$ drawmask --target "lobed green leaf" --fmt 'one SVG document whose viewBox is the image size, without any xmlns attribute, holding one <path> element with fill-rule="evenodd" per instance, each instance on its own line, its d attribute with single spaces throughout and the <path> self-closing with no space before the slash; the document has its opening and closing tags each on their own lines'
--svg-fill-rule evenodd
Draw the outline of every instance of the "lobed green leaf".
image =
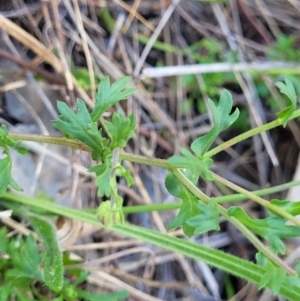
<svg viewBox="0 0 300 301">
<path fill-rule="evenodd" d="M 0 147 L 4 148 L 6 150 L 10 147 L 14 149 L 19 152 L 19 153 L 24 155 L 27 154 L 28 150 L 27 148 L 18 146 L 18 144 L 21 142 L 17 140 L 12 138 L 8 135 L 9 133 L 6 126 L 2 124 L 0 128 Z"/>
<path fill-rule="evenodd" d="M 6 192 L 7 188 L 10 183 L 11 179 L 11 168 L 12 166 L 11 159 L 9 156 L 5 156 L 7 157 L 0 159 L 0 196 L 1 196 Z"/>
<path fill-rule="evenodd" d="M 106 149 L 107 139 L 103 138 L 101 132 L 97 128 L 97 127 L 92 121 L 89 113 L 85 104 L 81 99 L 77 99 L 77 113 L 73 112 L 65 103 L 59 101 L 57 105 L 58 110 L 60 114 L 60 119 L 52 122 L 53 126 L 65 134 L 65 136 L 78 140 L 82 142 L 93 149 L 92 156 L 94 160 L 100 160 L 102 156 L 102 152 Z"/>
<path fill-rule="evenodd" d="M 285 127 L 290 117 L 296 109 L 297 101 L 297 96 L 295 90 L 295 89 L 292 83 L 289 79 L 285 79 L 285 84 L 281 82 L 277 82 L 275 85 L 277 86 L 282 94 L 286 95 L 291 102 L 291 105 L 284 109 L 278 113 L 277 112 L 278 117 L 282 120 L 283 124 L 284 128 Z"/>
<path fill-rule="evenodd" d="M 218 136 L 221 132 L 227 128 L 234 122 L 235 122 L 239 115 L 239 110 L 236 108 L 234 112 L 231 115 L 233 101 L 231 95 L 228 90 L 223 90 L 221 94 L 219 102 L 217 106 L 215 105 L 213 101 L 209 99 L 209 105 L 212 111 L 214 122 L 214 124 L 210 131 L 205 135 L 196 139 L 191 145 L 192 150 L 199 158 L 203 157 Z"/>
<path fill-rule="evenodd" d="M 97 122 L 98 120 L 108 108 L 112 106 L 121 100 L 125 99 L 133 93 L 137 89 L 133 88 L 125 89 L 125 88 L 129 83 L 132 79 L 129 77 L 123 77 L 115 81 L 110 87 L 110 81 L 108 76 L 106 76 L 101 80 L 96 97 L 96 102 L 95 106 L 90 115 L 93 122 Z"/>
<path fill-rule="evenodd" d="M 11 175 L 12 162 L 9 153 L 4 158 L 0 159 L 0 196 L 1 196 L 6 192 L 9 185 L 13 188 L 18 191 L 22 191 L 22 189 L 14 180 Z"/>
<path fill-rule="evenodd" d="M 105 126 L 110 136 L 111 140 L 111 142 L 110 147 L 112 151 L 115 148 L 123 148 L 126 144 L 128 140 L 132 137 L 135 131 L 137 126 L 134 123 L 134 115 L 131 115 L 125 118 L 122 117 L 121 113 L 115 113 L 112 117 L 112 122 L 106 121 L 105 122 Z"/>
<path fill-rule="evenodd" d="M 247 215 L 247 214 L 242 208 L 233 206 L 228 209 L 228 214 L 235 217 L 247 227 L 247 228 L 269 241 L 276 251 L 282 254 L 285 254 L 285 246 L 281 240 L 281 238 L 285 238 L 298 237 L 300 236 L 300 227 L 296 226 L 290 226 L 286 225 L 286 220 L 280 217 L 274 217 L 272 216 L 267 218 L 261 219 L 254 219 Z"/>
<path fill-rule="evenodd" d="M 271 291 L 275 294 L 278 294 L 283 284 L 288 281 L 288 277 L 285 271 L 281 268 L 273 264 L 265 255 L 260 252 L 255 255 L 257 256 L 256 257 L 257 263 L 261 266 L 265 268 L 265 272 L 258 285 L 259 289 L 263 288 L 264 287 L 269 287 Z"/>
<path fill-rule="evenodd" d="M 32 236 L 28 236 L 25 241 L 20 241 L 20 247 L 15 241 L 11 241 L 9 248 L 9 253 L 11 257 L 14 269 L 10 270 L 7 276 L 13 278 L 25 277 L 30 279 L 34 279 L 42 282 L 44 281 L 42 273 L 40 271 L 40 257 L 38 248 L 35 240 Z"/>
<path fill-rule="evenodd" d="M 177 216 L 173 219 L 168 228 L 168 230 L 173 230 L 177 228 L 182 225 L 183 226 L 183 230 L 186 235 L 190 237 L 194 234 L 196 227 L 188 224 L 187 221 L 191 218 L 201 213 L 198 207 L 197 208 L 198 201 L 196 197 L 171 173 L 166 176 L 165 185 L 170 194 L 183 200 L 183 202 Z M 189 180 L 195 184 L 198 180 L 199 176 L 189 170 L 188 170 L 183 173 L 189 178 Z"/>
<path fill-rule="evenodd" d="M 208 170 L 210 166 L 211 166 L 213 162 L 212 159 L 208 158 L 201 159 L 195 156 L 190 152 L 187 150 L 183 148 L 180 149 L 180 150 L 183 156 L 174 155 L 167 160 L 169 163 L 175 167 L 180 168 L 184 168 L 189 169 L 194 173 L 200 174 L 208 181 L 214 180 L 213 179 Z"/>
<path fill-rule="evenodd" d="M 219 212 L 216 210 L 215 205 L 213 201 L 211 201 L 208 205 L 201 201 L 199 201 L 199 202 L 196 206 L 200 214 L 190 218 L 185 222 L 192 227 L 196 227 L 193 234 L 200 234 L 205 233 L 212 230 L 220 230 L 219 221 Z"/>
<path fill-rule="evenodd" d="M 105 160 L 101 165 L 97 165 L 90 168 L 88 172 L 95 172 L 97 177 L 95 181 L 96 186 L 97 184 L 98 190 L 98 196 L 103 197 L 103 196 L 110 197 L 111 193 L 110 176 L 112 165 L 112 155 L 107 155 L 109 156 L 106 156 Z"/>
<path fill-rule="evenodd" d="M 271 204 L 276 206 L 288 213 L 294 216 L 299 215 L 300 215 L 300 202 L 292 202 L 288 200 L 284 200 L 272 199 L 270 202 Z M 278 217 L 280 216 L 270 210 L 268 210 L 270 216 L 274 216 Z"/>
<path fill-rule="evenodd" d="M 1 125 L 0 128 L 0 196 L 2 196 L 6 191 L 9 185 L 17 191 L 21 191 L 22 189 L 13 179 L 11 175 L 11 171 L 12 165 L 11 157 L 9 151 L 9 147 L 13 148 L 18 152 L 22 154 L 27 154 L 27 148 L 22 147 L 18 146 L 19 143 L 20 142 L 10 137 L 9 137 L 7 128 L 5 125 Z M 2 153 L 1 151 L 2 148 Z"/>
</svg>

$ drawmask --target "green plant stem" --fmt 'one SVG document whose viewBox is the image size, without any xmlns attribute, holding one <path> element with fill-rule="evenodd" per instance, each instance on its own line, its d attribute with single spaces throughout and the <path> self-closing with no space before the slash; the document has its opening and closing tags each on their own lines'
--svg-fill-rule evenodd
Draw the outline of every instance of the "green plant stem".
<svg viewBox="0 0 300 301">
<path fill-rule="evenodd" d="M 69 139 L 64 137 L 54 136 L 49 136 L 32 134 L 14 133 L 9 133 L 9 137 L 10 137 L 19 141 L 29 141 L 42 143 L 46 143 L 65 146 L 74 149 L 82 150 L 91 153 L 92 149 L 81 142 L 73 139 Z M 119 154 L 120 159 L 130 161 L 136 163 L 153 166 L 160 167 L 171 171 L 174 167 L 169 164 L 166 160 L 148 157 L 134 154 L 130 154 L 120 150 L 120 156 Z"/>
<path fill-rule="evenodd" d="M 171 210 L 178 209 L 182 206 L 182 202 L 176 202 L 174 203 L 161 204 L 141 205 L 127 206 L 123 208 L 123 212 L 131 214 L 134 213 L 146 212 L 159 211 L 166 211 Z M 258 196 L 262 196 L 273 193 L 280 192 L 295 186 L 300 185 L 300 180 L 291 181 L 291 182 L 272 187 L 254 191 L 251 192 Z M 218 197 L 214 197 L 214 201 L 219 204 L 231 202 L 242 201 L 248 198 L 243 194 L 233 194 L 231 195 L 222 196 Z"/>
<path fill-rule="evenodd" d="M 81 142 L 76 140 L 58 136 L 49 136 L 32 134 L 14 133 L 9 133 L 9 137 L 19 141 L 30 141 L 35 142 L 52 144 L 65 146 L 73 149 L 77 149 L 82 150 L 88 152 L 92 152 L 92 149 Z"/>
<path fill-rule="evenodd" d="M 283 124 L 281 120 L 282 119 L 277 119 L 273 121 L 263 125 L 257 127 L 237 136 L 229 140 L 214 148 L 207 152 L 206 152 L 205 156 L 206 158 L 211 157 L 220 152 L 232 146 L 233 145 L 238 143 L 246 139 L 256 135 L 263 132 L 267 131 Z M 290 120 L 294 119 L 300 116 L 300 109 L 294 112 L 289 119 Z"/>
<path fill-rule="evenodd" d="M 283 191 L 288 189 L 292 187 L 300 185 L 300 180 L 297 180 L 275 186 L 258 190 L 251 192 L 258 196 L 262 196 L 266 195 Z M 221 204 L 222 203 L 226 203 L 230 202 L 239 201 L 246 199 L 245 195 L 243 194 L 234 194 L 230 195 L 222 196 L 214 198 L 215 199 L 217 203 Z"/>
<path fill-rule="evenodd" d="M 173 166 L 165 160 L 163 159 L 161 159 L 149 157 L 133 154 L 127 153 L 123 151 L 121 152 L 120 153 L 120 159 L 129 161 L 135 163 L 146 165 L 154 166 L 163 168 L 167 170 L 172 171 L 174 168 L 174 166 Z"/>
<path fill-rule="evenodd" d="M 268 201 L 258 196 L 251 192 L 250 192 L 227 180 L 212 172 L 211 173 L 212 177 L 218 182 L 223 184 L 232 189 L 246 196 L 261 205 L 275 213 L 285 218 L 290 221 L 296 225 L 300 226 L 300 221 L 299 221 L 292 215 L 286 212 L 277 206 L 276 206 L 272 204 Z"/>
<path fill-rule="evenodd" d="M 133 213 L 150 212 L 155 211 L 166 211 L 171 210 L 178 209 L 182 206 L 182 202 L 174 202 L 176 203 L 161 204 L 143 205 L 139 205 L 129 206 L 123 207 L 123 212 L 126 213 L 132 214 Z"/>
</svg>

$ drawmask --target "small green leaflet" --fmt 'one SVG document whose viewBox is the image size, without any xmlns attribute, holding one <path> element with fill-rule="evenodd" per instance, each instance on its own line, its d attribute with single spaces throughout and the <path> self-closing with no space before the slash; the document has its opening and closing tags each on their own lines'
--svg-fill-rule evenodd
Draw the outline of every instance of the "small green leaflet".
<svg viewBox="0 0 300 301">
<path fill-rule="evenodd" d="M 182 225 L 184 233 L 190 237 L 193 235 L 205 232 L 212 230 L 219 230 L 219 220 L 218 222 L 219 215 L 213 206 L 213 204 L 207 205 L 200 201 L 184 186 L 181 183 L 172 173 L 169 173 L 165 181 L 165 185 L 170 194 L 176 197 L 181 198 L 183 202 L 178 214 L 169 225 L 168 230 L 173 230 L 177 228 Z M 186 177 L 194 184 L 196 184 L 199 178 L 197 174 L 192 172 L 190 169 L 184 172 Z"/>
<path fill-rule="evenodd" d="M 103 197 L 103 196 L 110 197 L 112 190 L 116 195 L 117 191 L 117 187 L 115 181 L 115 176 L 123 177 L 127 180 L 127 185 L 130 186 L 135 182 L 131 175 L 129 170 L 126 170 L 119 162 L 112 168 L 112 154 L 107 155 L 105 161 L 101 165 L 97 165 L 90 168 L 88 172 L 95 172 L 97 176 L 95 183 L 98 187 L 98 196 Z"/>
<path fill-rule="evenodd" d="M 9 152 L 4 158 L 0 159 L 0 197 L 5 193 L 9 185 L 13 188 L 18 191 L 22 191 L 22 189 L 14 180 L 11 175 L 11 171 L 12 165 L 11 158 L 9 154 Z"/>
<path fill-rule="evenodd" d="M 234 122 L 235 122 L 239 115 L 239 110 L 236 108 L 234 112 L 231 115 L 233 101 L 231 95 L 228 90 L 223 90 L 221 94 L 219 102 L 217 106 L 215 105 L 213 101 L 209 99 L 209 105 L 212 111 L 214 122 L 212 129 L 205 135 L 196 139 L 191 145 L 192 150 L 199 158 L 203 157 L 220 133 L 227 128 Z"/>
<path fill-rule="evenodd" d="M 13 278 L 17 277 L 24 277 L 37 280 L 43 282 L 43 276 L 40 270 L 40 257 L 38 247 L 35 240 L 32 236 L 28 236 L 24 241 L 21 241 L 21 246 L 17 247 L 16 241 L 11 241 L 9 253 L 8 253 L 11 257 L 14 268 L 9 271 L 8 276 Z"/>
<path fill-rule="evenodd" d="M 98 196 L 102 197 L 105 196 L 110 197 L 111 193 L 110 176 L 112 165 L 112 155 L 107 155 L 104 162 L 100 165 L 98 165 L 94 166 L 89 169 L 89 172 L 95 172 L 97 177 L 95 181 L 95 182 L 98 187 Z"/>
<path fill-rule="evenodd" d="M 297 96 L 295 90 L 295 89 L 292 83 L 289 79 L 285 79 L 285 84 L 281 82 L 278 82 L 275 84 L 279 89 L 282 94 L 286 95 L 291 102 L 291 105 L 286 108 L 278 113 L 277 114 L 277 115 L 281 120 L 283 122 L 283 126 L 285 127 L 290 117 L 296 109 L 297 101 Z"/>
<path fill-rule="evenodd" d="M 213 180 L 213 179 L 208 169 L 212 165 L 213 161 L 209 158 L 205 158 L 205 154 L 208 150 L 212 144 L 221 132 L 228 127 L 238 118 L 239 114 L 239 110 L 237 108 L 231 115 L 232 105 L 233 103 L 231 94 L 227 90 L 223 90 L 222 95 L 221 93 L 219 104 L 216 106 L 213 101 L 209 100 L 209 104 L 212 111 L 214 120 L 214 124 L 211 130 L 205 135 L 196 139 L 191 145 L 191 149 L 197 155 L 195 156 L 187 150 L 183 149 L 180 150 L 183 156 L 173 156 L 167 160 L 172 166 L 179 168 L 185 168 L 190 169 L 194 172 L 198 172 L 205 180 L 209 181 Z"/>
<path fill-rule="evenodd" d="M 292 202 L 287 200 L 283 200 L 273 199 L 270 202 L 271 204 L 276 206 L 288 213 L 294 216 L 299 215 L 300 215 L 300 202 Z M 280 217 L 277 214 L 269 210 L 268 211 L 270 216 Z"/>
<path fill-rule="evenodd" d="M 281 254 L 285 254 L 285 246 L 281 240 L 281 238 L 285 238 L 298 237 L 300 236 L 300 227 L 296 226 L 286 226 L 286 220 L 280 217 L 275 217 L 271 216 L 267 218 L 261 219 L 254 219 L 247 215 L 247 214 L 242 208 L 233 206 L 228 209 L 228 214 L 235 217 L 247 227 L 247 228 L 269 241 L 274 249 Z"/>
<path fill-rule="evenodd" d="M 134 123 L 134 115 L 131 115 L 125 118 L 122 117 L 121 113 L 115 113 L 112 117 L 112 122 L 106 121 L 105 122 L 105 126 L 110 136 L 111 140 L 111 144 L 110 147 L 112 151 L 115 148 L 123 148 L 126 144 L 128 140 L 132 137 L 135 131 L 137 126 Z"/>
<path fill-rule="evenodd" d="M 259 253 L 256 254 L 256 259 L 259 265 L 263 266 L 266 270 L 265 274 L 262 276 L 257 288 L 261 289 L 265 287 L 268 287 L 273 293 L 277 295 L 279 292 L 283 283 L 287 280 L 287 276 L 285 270 L 277 266 L 276 266 L 266 258 L 263 254 L 259 252 Z"/>
<path fill-rule="evenodd" d="M 201 212 L 197 207 L 197 199 L 192 197 L 192 193 L 189 193 L 185 198 L 185 200 L 182 205 L 177 215 L 168 226 L 168 230 L 174 230 L 181 226 L 182 224 L 183 228 L 183 232 L 189 237 L 193 236 L 195 232 L 196 226 L 191 225 L 187 222 L 191 217 L 196 216 L 201 214 Z"/>
<path fill-rule="evenodd" d="M 101 80 L 96 97 L 96 104 L 94 108 L 91 113 L 91 118 L 93 122 L 97 122 L 98 120 L 108 108 L 112 106 L 121 100 L 125 99 L 133 93 L 137 89 L 133 88 L 125 89 L 125 88 L 129 83 L 131 81 L 131 77 L 123 77 L 116 81 L 110 86 L 110 81 L 108 76 L 106 76 Z"/>
<path fill-rule="evenodd" d="M 101 132 L 97 129 L 96 125 L 92 121 L 90 115 L 85 104 L 81 99 L 77 99 L 77 114 L 70 109 L 65 103 L 59 101 L 57 105 L 58 110 L 60 114 L 60 119 L 52 122 L 54 127 L 63 132 L 66 136 L 71 138 L 76 139 L 82 142 L 93 149 L 92 156 L 94 160 L 100 160 L 104 149 L 108 139 L 103 138 Z"/>
<path fill-rule="evenodd" d="M 293 289 L 298 288 L 300 287 L 300 261 L 298 260 L 297 259 L 295 266 L 295 270 L 297 271 L 297 275 L 295 276 L 288 276 L 287 279 L 287 283 L 285 284 L 289 285 L 291 290 L 295 290 Z"/>
<path fill-rule="evenodd" d="M 187 224 L 186 222 L 189 218 L 194 216 L 200 213 L 196 206 L 198 202 L 195 196 L 184 186 L 182 184 L 172 173 L 169 173 L 166 178 L 165 182 L 165 186 L 169 193 L 174 196 L 180 198 L 183 202 L 178 214 L 170 224 L 167 230 L 173 230 L 177 228 L 182 225 L 184 233 L 189 237 L 193 235 L 195 228 Z M 183 172 L 187 178 L 194 184 L 196 184 L 198 180 L 199 176 L 190 170 Z"/>
<path fill-rule="evenodd" d="M 102 136 L 101 130 L 98 130 L 96 124 L 98 120 L 107 109 L 115 104 L 119 101 L 126 98 L 135 91 L 135 88 L 125 89 L 131 79 L 130 77 L 124 77 L 118 80 L 110 86 L 109 77 L 104 77 L 100 83 L 96 99 L 96 105 L 90 114 L 83 100 L 77 99 L 77 113 L 73 112 L 64 102 L 58 102 L 57 107 L 60 114 L 60 119 L 53 122 L 53 126 L 62 132 L 68 137 L 79 140 L 92 149 L 92 158 L 95 160 L 101 160 L 105 159 L 108 146 L 108 140 Z M 116 147 L 123 147 L 131 136 L 136 128 L 134 125 L 134 117 L 133 115 L 123 119 L 120 114 L 114 114 L 111 122 L 106 121 L 110 137 L 112 139 L 110 147 L 111 150 Z"/>
<path fill-rule="evenodd" d="M 212 159 L 208 158 L 200 159 L 187 150 L 183 148 L 180 149 L 180 150 L 183 156 L 181 156 L 175 155 L 168 159 L 167 161 L 172 165 L 175 167 L 180 168 L 184 168 L 192 170 L 195 173 L 201 174 L 207 181 L 211 181 L 213 179 L 210 174 L 208 170 L 208 169 L 212 164 L 213 163 Z"/>
<path fill-rule="evenodd" d="M 193 217 L 188 219 L 186 222 L 189 226 L 195 227 L 194 233 L 192 234 L 200 234 L 205 233 L 212 230 L 216 230 L 218 231 L 220 230 L 219 221 L 219 212 L 216 210 L 215 205 L 213 201 L 211 201 L 208 205 L 201 201 L 198 202 L 200 203 L 196 205 L 197 209 L 201 212 L 197 215 Z"/>
<path fill-rule="evenodd" d="M 5 156 L 7 157 L 0 159 L 0 196 L 1 196 L 6 192 L 7 188 L 11 181 L 11 169 L 12 165 L 11 160 L 9 156 Z"/>
<path fill-rule="evenodd" d="M 5 125 L 1 125 L 0 130 L 0 147 L 2 147 L 6 150 L 10 147 L 14 149 L 19 152 L 19 153 L 24 155 L 27 154 L 28 149 L 27 148 L 18 146 L 18 143 L 19 145 L 20 141 L 14 139 L 10 137 L 9 138 L 9 133 L 6 126 Z"/>
<path fill-rule="evenodd" d="M 21 191 L 22 189 L 13 179 L 11 175 L 11 171 L 12 165 L 11 157 L 8 148 L 10 147 L 14 149 L 23 155 L 27 153 L 27 148 L 22 147 L 18 146 L 19 143 L 20 142 L 10 137 L 6 126 L 5 125 L 1 125 L 0 130 L 0 155 L 1 159 L 0 160 L 0 196 L 2 196 L 6 191 L 8 187 L 8 185 L 12 186 L 15 190 Z M 1 153 L 1 149 L 2 147 L 2 151 Z"/>
</svg>

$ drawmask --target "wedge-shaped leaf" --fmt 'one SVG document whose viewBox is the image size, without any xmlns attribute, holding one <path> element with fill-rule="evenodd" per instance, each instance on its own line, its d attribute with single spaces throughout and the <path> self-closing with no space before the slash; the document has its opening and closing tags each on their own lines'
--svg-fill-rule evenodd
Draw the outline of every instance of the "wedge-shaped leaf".
<svg viewBox="0 0 300 301">
<path fill-rule="evenodd" d="M 1 125 L 0 130 L 0 147 L 2 147 L 5 149 L 7 149 L 9 147 L 13 148 L 21 154 L 26 154 L 28 150 L 27 148 L 18 146 L 18 144 L 21 142 L 17 140 L 12 138 L 8 135 L 9 133 L 6 126 L 5 125 Z"/>
<path fill-rule="evenodd" d="M 175 229 L 182 225 L 184 233 L 189 237 L 193 235 L 196 227 L 188 225 L 186 222 L 188 219 L 201 213 L 197 207 L 198 201 L 196 197 L 184 186 L 181 183 L 172 173 L 169 173 L 165 181 L 165 185 L 170 194 L 183 200 L 183 202 L 178 214 L 169 225 L 168 229 L 171 230 Z M 195 184 L 198 180 L 198 176 L 194 173 L 189 170 L 184 172 L 191 182 Z"/>
<path fill-rule="evenodd" d="M 96 122 L 103 114 L 106 110 L 121 100 L 126 98 L 133 93 L 137 89 L 133 88 L 125 89 L 125 88 L 129 83 L 132 79 L 129 77 L 123 77 L 115 82 L 110 86 L 109 76 L 106 76 L 101 80 L 96 97 L 96 104 L 91 114 L 91 118 L 93 122 Z"/>
<path fill-rule="evenodd" d="M 246 212 L 242 208 L 238 207 L 230 207 L 228 210 L 228 214 L 237 218 L 241 222 L 249 229 L 253 232 L 259 235 L 269 241 L 274 249 L 281 254 L 285 254 L 285 247 L 281 239 L 283 238 L 300 237 L 300 227 L 296 226 L 286 226 L 286 220 L 280 217 L 276 218 L 277 217 L 270 217 L 263 219 L 254 219 L 248 216 Z"/>
<path fill-rule="evenodd" d="M 111 142 L 110 147 L 112 151 L 115 148 L 123 148 L 126 144 L 128 140 L 132 137 L 136 128 L 134 124 L 134 115 L 131 115 L 125 118 L 122 117 L 121 113 L 115 113 L 112 117 L 112 122 L 106 121 L 105 120 L 105 125 L 108 132 L 111 138 Z"/>
<path fill-rule="evenodd" d="M 256 259 L 258 263 L 259 264 L 265 268 L 265 274 L 262 276 L 257 288 L 261 289 L 265 287 L 268 287 L 273 293 L 277 295 L 282 287 L 283 283 L 287 281 L 287 276 L 285 270 L 277 266 L 276 266 L 267 259 L 263 254 L 259 253 L 256 254 Z"/>
<path fill-rule="evenodd" d="M 239 115 L 239 110 L 236 108 L 234 112 L 231 115 L 233 101 L 231 95 L 228 90 L 223 90 L 220 97 L 220 100 L 217 106 L 215 105 L 213 101 L 209 99 L 209 105 L 212 111 L 214 122 L 212 129 L 205 135 L 196 139 L 191 145 L 192 151 L 199 157 L 203 157 L 208 150 L 212 144 L 222 131 L 229 127 L 233 122 L 235 122 Z"/>
<path fill-rule="evenodd" d="M 5 193 L 9 185 L 18 191 L 21 191 L 22 189 L 13 179 L 11 175 L 11 172 L 12 164 L 10 155 L 9 154 L 5 157 L 1 159 L 0 160 L 0 197 Z"/>
<path fill-rule="evenodd" d="M 109 155 L 105 158 L 105 160 L 101 165 L 97 165 L 90 168 L 89 171 L 91 172 L 95 172 L 97 177 L 95 181 L 96 184 L 98 188 L 98 196 L 103 197 L 101 196 L 105 196 L 110 197 L 111 193 L 111 189 L 110 176 L 112 165 L 112 157 L 113 156 Z"/>
<path fill-rule="evenodd" d="M 212 164 L 213 163 L 212 159 L 208 158 L 201 159 L 195 156 L 190 152 L 187 150 L 183 148 L 180 149 L 180 150 L 183 156 L 179 156 L 177 155 L 170 157 L 167 161 L 172 165 L 175 167 L 182 168 L 190 169 L 193 173 L 197 173 L 204 177 L 207 181 L 213 180 L 213 179 L 210 174 L 208 169 Z"/>
<path fill-rule="evenodd" d="M 66 104 L 62 102 L 58 102 L 57 107 L 60 114 L 60 119 L 52 122 L 54 127 L 63 132 L 66 136 L 80 141 L 93 149 L 92 156 L 94 160 L 100 160 L 103 151 L 107 142 L 106 138 L 103 138 L 101 132 L 98 130 L 96 125 L 92 121 L 86 106 L 83 100 L 77 99 L 77 113 L 73 112 Z"/>
<path fill-rule="evenodd" d="M 297 101 L 297 96 L 295 90 L 295 89 L 292 83 L 289 79 L 285 79 L 285 84 L 281 82 L 277 82 L 275 85 L 277 86 L 282 94 L 286 95 L 291 102 L 291 105 L 287 107 L 283 110 L 278 113 L 277 112 L 278 117 L 282 120 L 283 124 L 284 128 L 285 127 L 290 117 L 296 109 Z"/>
<path fill-rule="evenodd" d="M 185 222 L 190 226 L 195 227 L 194 233 L 192 234 L 200 234 L 213 230 L 217 230 L 217 232 L 220 228 L 219 223 L 219 214 L 215 207 L 215 205 L 213 201 L 209 204 L 208 205 L 201 201 L 199 201 L 199 202 L 196 206 L 200 214 L 191 218 L 190 218 Z"/>
<path fill-rule="evenodd" d="M 45 284 L 52 290 L 56 292 L 61 292 L 63 285 L 63 267 L 62 252 L 59 246 L 57 237 L 56 232 L 51 224 L 46 220 L 40 217 L 36 216 L 31 216 L 29 219 L 34 229 L 38 235 L 42 240 L 44 247 L 44 258 L 43 262 L 44 266 L 44 270 L 43 271 Z"/>
</svg>

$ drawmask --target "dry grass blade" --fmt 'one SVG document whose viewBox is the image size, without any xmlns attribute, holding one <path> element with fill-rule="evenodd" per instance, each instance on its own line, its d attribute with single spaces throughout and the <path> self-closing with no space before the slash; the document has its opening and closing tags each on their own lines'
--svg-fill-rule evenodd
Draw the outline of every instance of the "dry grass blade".
<svg viewBox="0 0 300 301">
<path fill-rule="evenodd" d="M 24 45 L 30 49 L 45 61 L 49 63 L 58 72 L 62 74 L 65 73 L 61 63 L 57 57 L 45 46 L 34 37 L 11 21 L 0 14 L 0 28 L 6 31 L 9 35 L 13 37 Z M 93 102 L 87 94 L 78 84 L 75 78 L 72 77 L 73 82 L 76 86 L 80 95 L 86 102 L 89 106 L 93 107 Z"/>
</svg>

